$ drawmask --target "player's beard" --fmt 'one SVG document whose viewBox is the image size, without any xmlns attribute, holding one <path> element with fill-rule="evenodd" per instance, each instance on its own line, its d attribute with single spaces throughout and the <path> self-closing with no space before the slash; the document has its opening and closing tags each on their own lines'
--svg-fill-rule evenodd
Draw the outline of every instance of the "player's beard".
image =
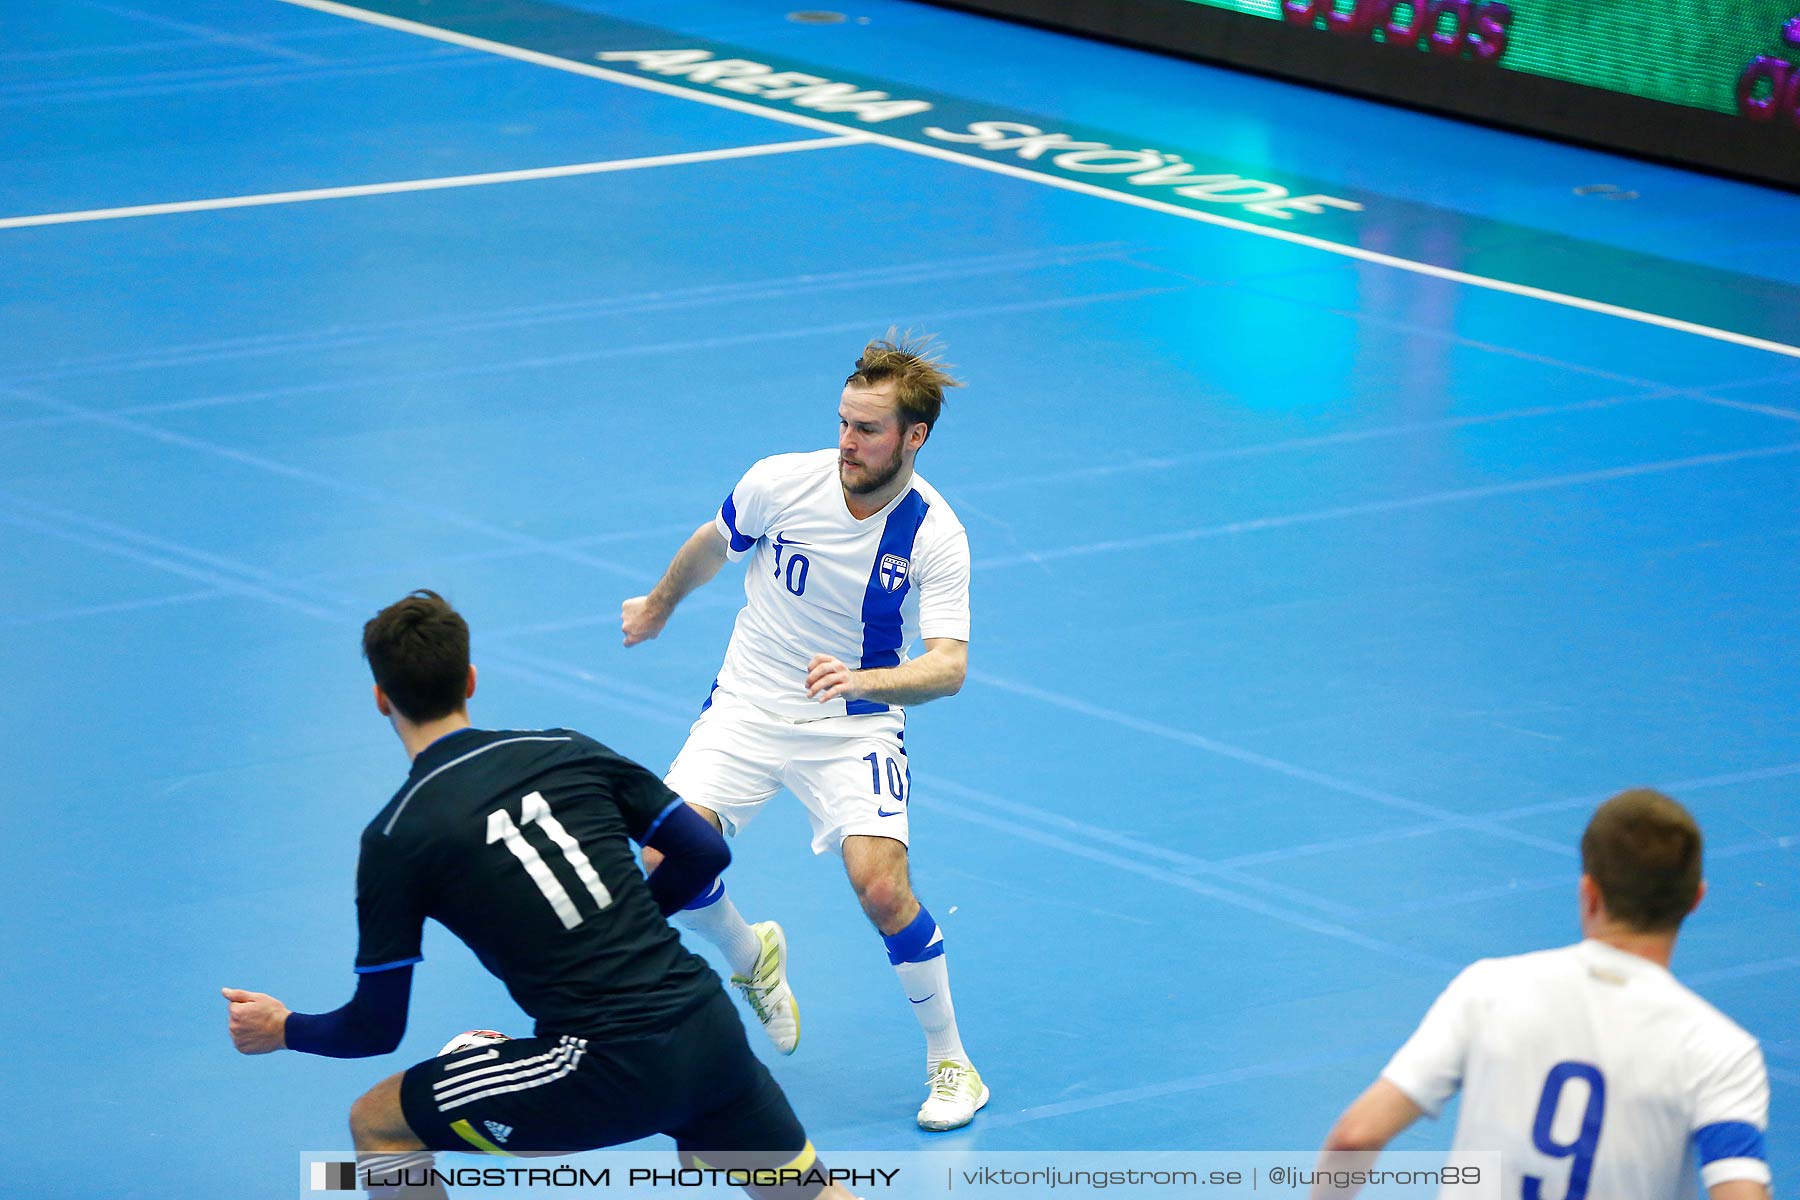
<svg viewBox="0 0 1800 1200">
<path fill-rule="evenodd" d="M 881 469 L 863 468 L 867 471 L 871 471 L 860 485 L 853 485 L 845 475 L 843 464 L 840 461 L 840 480 L 846 491 L 854 495 L 868 495 L 876 492 L 887 486 L 897 475 L 903 464 L 902 447 L 898 444 L 891 458 Z"/>
</svg>

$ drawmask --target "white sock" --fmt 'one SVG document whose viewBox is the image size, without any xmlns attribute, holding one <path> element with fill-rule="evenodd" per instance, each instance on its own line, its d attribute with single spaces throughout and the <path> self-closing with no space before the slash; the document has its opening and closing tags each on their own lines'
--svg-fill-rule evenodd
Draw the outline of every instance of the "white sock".
<svg viewBox="0 0 1800 1200">
<path fill-rule="evenodd" d="M 923 962 L 902 962 L 893 965 L 926 1037 L 927 1071 L 932 1073 L 941 1061 L 950 1060 L 968 1063 L 969 1059 L 961 1043 L 953 1008 L 945 954 L 939 954 Z"/>
<path fill-rule="evenodd" d="M 676 918 L 679 924 L 698 933 L 722 952 L 734 973 L 747 977 L 753 972 L 762 950 L 762 942 L 738 911 L 720 884 L 718 899 L 701 908 L 680 910 Z"/>
</svg>

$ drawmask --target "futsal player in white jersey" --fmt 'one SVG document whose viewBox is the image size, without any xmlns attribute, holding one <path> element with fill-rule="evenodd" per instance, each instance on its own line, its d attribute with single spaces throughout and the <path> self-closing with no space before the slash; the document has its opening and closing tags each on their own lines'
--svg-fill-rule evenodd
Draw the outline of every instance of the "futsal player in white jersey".
<svg viewBox="0 0 1800 1200">
<path fill-rule="evenodd" d="M 730 561 L 748 557 L 745 600 L 712 691 L 666 779 L 667 785 L 728 836 L 738 833 L 782 786 L 800 798 L 812 821 L 814 853 L 838 852 L 865 913 L 880 933 L 927 1043 L 928 1095 L 916 1119 L 928 1131 L 965 1126 L 990 1095 L 961 1042 L 952 1004 L 942 934 L 911 890 L 908 869 L 910 775 L 903 708 L 955 693 L 965 679 L 969 633 L 969 553 L 965 531 L 939 493 L 914 471 L 915 458 L 938 420 L 945 388 L 959 386 L 932 354 L 929 339 L 903 340 L 890 335 L 867 345 L 841 392 L 837 448 L 765 458 L 750 467 L 711 519 L 688 539 L 651 593 L 624 602 L 621 622 L 627 647 L 658 635 L 680 600 Z M 779 1050 L 791 1054 L 799 1041 L 799 1012 L 786 978 L 786 943 L 779 924 L 748 924 L 719 884 L 688 907 L 680 919 L 720 948 L 732 966 L 735 982 Z M 924 653 L 907 656 L 916 639 Z"/>
<path fill-rule="evenodd" d="M 1360 1166 L 1423 1113 L 1436 1116 L 1453 1093 L 1463 1093 L 1453 1151 L 1499 1151 L 1505 1200 L 1690 1200 L 1703 1182 L 1712 1200 L 1768 1200 L 1770 1176 L 1764 1149 L 1769 1090 L 1760 1048 L 1753 1037 L 1676 980 L 1668 968 L 1680 923 L 1703 896 L 1701 831 L 1684 808 L 1663 794 L 1644 789 L 1622 792 L 1597 809 L 1582 838 L 1579 904 L 1583 942 L 1558 949 L 1476 962 L 1456 977 L 1374 1083 L 1342 1115 L 1328 1136 L 1321 1166 Z M 1355 1195 L 1320 1188 L 1314 1196 Z"/>
</svg>

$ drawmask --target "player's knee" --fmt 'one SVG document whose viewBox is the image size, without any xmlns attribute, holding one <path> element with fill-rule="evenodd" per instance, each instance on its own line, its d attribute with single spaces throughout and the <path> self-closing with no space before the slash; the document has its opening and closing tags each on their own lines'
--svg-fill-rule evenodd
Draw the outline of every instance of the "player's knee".
<svg viewBox="0 0 1800 1200">
<path fill-rule="evenodd" d="M 354 1102 L 350 1111 L 350 1128 L 354 1147 L 359 1150 L 393 1152 L 418 1148 L 421 1144 L 406 1124 L 400 1105 L 398 1084 L 392 1079 L 377 1085 Z"/>
<path fill-rule="evenodd" d="M 376 1106 L 372 1092 L 358 1097 L 353 1103 L 350 1110 L 349 1121 L 353 1144 L 356 1149 L 365 1150 L 377 1148 L 372 1144 L 377 1140 L 377 1123 L 374 1111 Z"/>
<path fill-rule="evenodd" d="M 646 845 L 640 848 L 640 861 L 646 874 L 655 870 L 664 860 L 664 854 Z M 723 835 L 721 818 L 711 810 L 688 801 L 686 807 L 707 821 L 714 831 Z M 724 863 L 718 869 L 723 870 Z"/>
<path fill-rule="evenodd" d="M 884 929 L 909 916 L 915 904 L 909 884 L 903 875 L 897 876 L 886 873 L 877 873 L 853 882 L 860 902 L 865 912 L 873 922 Z"/>
</svg>

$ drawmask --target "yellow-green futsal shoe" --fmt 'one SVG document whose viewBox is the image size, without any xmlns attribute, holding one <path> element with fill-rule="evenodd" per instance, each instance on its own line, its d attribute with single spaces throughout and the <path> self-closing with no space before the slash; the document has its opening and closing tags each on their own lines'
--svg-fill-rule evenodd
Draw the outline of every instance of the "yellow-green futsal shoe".
<svg viewBox="0 0 1800 1200">
<path fill-rule="evenodd" d="M 787 981 L 787 951 L 784 933 L 777 922 L 767 921 L 751 925 L 763 947 L 750 977 L 734 974 L 730 980 L 739 990 L 778 1051 L 787 1056 L 795 1052 L 801 1034 L 797 1004 Z"/>
<path fill-rule="evenodd" d="M 988 1103 L 991 1094 L 976 1070 L 971 1064 L 952 1060 L 938 1062 L 928 1081 L 929 1093 L 917 1116 L 919 1127 L 929 1131 L 944 1131 L 962 1127 L 970 1122 L 977 1111 Z"/>
</svg>

